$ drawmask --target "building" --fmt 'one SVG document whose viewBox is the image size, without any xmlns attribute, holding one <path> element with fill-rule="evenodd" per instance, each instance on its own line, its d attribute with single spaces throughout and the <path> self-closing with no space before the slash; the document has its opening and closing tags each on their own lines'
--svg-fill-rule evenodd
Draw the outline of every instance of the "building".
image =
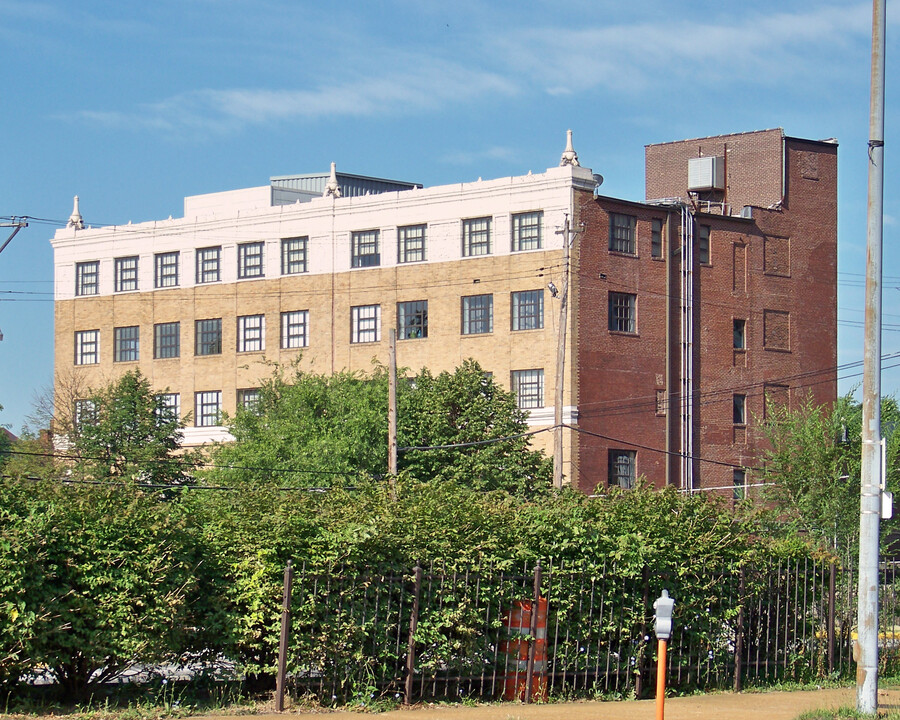
<svg viewBox="0 0 900 720">
<path fill-rule="evenodd" d="M 746 484 L 763 445 L 759 430 L 768 402 L 795 403 L 806 393 L 825 403 L 836 396 L 836 142 L 796 139 L 778 129 L 646 146 L 646 199 L 640 203 L 601 195 L 598 176 L 580 165 L 570 138 L 560 164 L 542 173 L 433 187 L 341 174 L 273 178 L 267 186 L 184 198 L 184 217 L 124 226 L 86 228 L 76 205 L 68 226 L 54 235 L 56 377 L 77 379 L 76 386 L 99 386 L 119 372 L 138 367 L 181 415 L 192 413 L 185 440 L 193 445 L 228 438 L 219 414 L 253 402 L 267 361 L 292 362 L 313 373 L 371 369 L 373 360 L 388 363 L 388 329 L 396 329 L 399 366 L 449 371 L 471 356 L 516 394 L 535 429 L 554 426 L 559 343 L 564 347 L 560 411 L 564 475 L 586 492 L 606 483 L 628 485 L 640 474 L 658 486 L 728 489 Z M 552 451 L 553 432 L 535 435 L 535 445 Z"/>
</svg>

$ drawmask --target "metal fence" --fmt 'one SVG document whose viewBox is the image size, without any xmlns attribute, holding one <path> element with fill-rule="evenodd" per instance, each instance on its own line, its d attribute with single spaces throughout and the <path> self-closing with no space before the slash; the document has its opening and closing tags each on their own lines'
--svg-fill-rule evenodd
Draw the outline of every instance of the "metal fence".
<svg viewBox="0 0 900 720">
<path fill-rule="evenodd" d="M 287 674 L 281 673 L 279 688 L 325 702 L 365 701 L 387 695 L 408 703 L 431 698 L 496 698 L 513 694 L 528 701 L 543 694 L 568 697 L 641 697 L 655 682 L 656 641 L 653 631 L 653 601 L 664 587 L 676 599 L 673 636 L 669 642 L 667 685 L 677 691 L 741 687 L 846 675 L 852 672 L 852 644 L 856 611 L 854 568 L 805 559 L 757 564 L 730 571 L 682 568 L 656 574 L 650 570 L 628 573 L 614 563 L 536 564 L 511 570 L 488 567 L 460 569 L 437 563 L 415 568 L 340 568 L 327 574 L 302 567 L 286 571 L 285 611 L 282 653 Z M 895 663 L 900 653 L 894 634 L 900 594 L 896 565 L 886 565 L 882 575 L 882 664 Z M 546 600 L 547 613 L 540 626 L 518 628 L 519 640 L 510 641 L 510 619 L 516 607 L 537 607 Z"/>
</svg>

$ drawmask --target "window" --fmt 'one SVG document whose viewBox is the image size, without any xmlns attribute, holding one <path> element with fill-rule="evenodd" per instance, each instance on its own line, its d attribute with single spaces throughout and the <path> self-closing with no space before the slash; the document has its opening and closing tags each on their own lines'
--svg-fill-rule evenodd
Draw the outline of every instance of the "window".
<svg viewBox="0 0 900 720">
<path fill-rule="evenodd" d="M 413 339 L 428 338 L 428 304 L 426 300 L 420 301 L 402 302 L 397 304 L 397 316 L 398 338 L 402 340 L 407 339 Z"/>
<path fill-rule="evenodd" d="M 746 424 L 746 396 L 742 394 L 733 394 L 733 423 L 736 424 L 742 425 Z"/>
<path fill-rule="evenodd" d="M 254 412 L 258 410 L 260 398 L 260 390 L 257 388 L 249 388 L 245 389 L 237 389 L 237 405 L 238 409 L 242 408 L 247 411 Z"/>
<path fill-rule="evenodd" d="M 176 358 L 180 356 L 180 322 L 168 322 L 154 325 L 154 359 L 159 359 Z"/>
<path fill-rule="evenodd" d="M 415 225 L 417 226 L 398 227 L 398 262 L 403 263 L 420 262 L 426 260 L 425 245 L 426 225 Z"/>
<path fill-rule="evenodd" d="M 630 489 L 634 487 L 636 476 L 636 452 L 624 450 L 608 450 L 608 482 L 609 486 L 616 486 L 626 489 Z"/>
<path fill-rule="evenodd" d="M 298 274 L 307 272 L 307 261 L 308 237 L 296 237 L 281 240 L 281 271 L 283 275 Z"/>
<path fill-rule="evenodd" d="M 372 267 L 380 265 L 379 241 L 379 230 L 369 230 L 351 233 L 351 266 L 354 268 Z"/>
<path fill-rule="evenodd" d="M 491 254 L 491 217 L 479 218 L 463 220 L 463 256 L 478 256 Z"/>
<path fill-rule="evenodd" d="M 195 354 L 199 356 L 221 354 L 222 350 L 222 321 L 220 317 L 216 319 L 211 319 L 199 320 L 195 322 Z"/>
<path fill-rule="evenodd" d="M 651 257 L 656 258 L 662 258 L 662 233 L 663 221 L 660 219 L 652 219 L 651 226 Z"/>
<path fill-rule="evenodd" d="M 733 469 L 733 496 L 734 500 L 742 500 L 746 498 L 747 486 L 747 482 L 746 471 L 743 469 Z"/>
<path fill-rule="evenodd" d="M 264 345 L 265 315 L 238 316 L 238 329 L 237 352 L 259 352 L 265 349 Z"/>
<path fill-rule="evenodd" d="M 133 362 L 139 359 L 139 326 L 130 326 L 128 327 L 120 327 L 114 328 L 114 362 Z"/>
<path fill-rule="evenodd" d="M 238 245 L 238 279 L 258 278 L 264 276 L 263 257 L 263 248 L 264 244 L 261 242 L 247 243 Z"/>
<path fill-rule="evenodd" d="M 157 404 L 156 409 L 157 416 L 162 420 L 180 420 L 180 395 L 177 393 L 164 393 L 156 395 Z"/>
<path fill-rule="evenodd" d="M 525 409 L 540 408 L 544 406 L 544 369 L 531 369 L 511 371 L 511 388 L 517 399 L 518 408 Z"/>
<path fill-rule="evenodd" d="M 73 423 L 76 430 L 85 423 L 95 423 L 97 419 L 97 409 L 94 401 L 87 399 L 78 399 L 74 401 Z"/>
<path fill-rule="evenodd" d="M 114 261 L 115 292 L 119 292 L 134 291 L 138 289 L 138 256 L 130 256 L 132 257 L 116 258 Z"/>
<path fill-rule="evenodd" d="M 308 336 L 309 314 L 308 310 L 281 312 L 281 349 L 308 347 Z"/>
<path fill-rule="evenodd" d="M 636 333 L 636 295 L 627 293 L 609 292 L 609 330 L 616 332 L 629 333 L 633 334 Z"/>
<path fill-rule="evenodd" d="M 76 296 L 89 296 L 98 294 L 99 261 L 91 261 L 76 264 L 76 285 L 75 292 Z"/>
<path fill-rule="evenodd" d="M 380 341 L 380 305 L 369 305 L 365 306 L 355 306 L 351 308 L 351 343 L 359 343 L 376 342 Z"/>
<path fill-rule="evenodd" d="M 704 225 L 700 225 L 698 228 L 698 260 L 700 264 L 710 264 L 710 226 Z"/>
<path fill-rule="evenodd" d="M 610 251 L 634 255 L 636 254 L 636 217 L 617 213 L 610 213 L 609 246 Z"/>
<path fill-rule="evenodd" d="M 99 361 L 99 330 L 75 331 L 75 365 L 82 365 L 97 364 Z"/>
<path fill-rule="evenodd" d="M 197 250 L 196 259 L 196 280 L 197 284 L 213 283 L 220 281 L 220 269 L 221 247 L 215 247 L 201 248 Z"/>
<path fill-rule="evenodd" d="M 542 229 L 543 215 L 541 211 L 516 214 L 512 215 L 512 239 L 511 248 L 513 252 L 540 249 L 542 245 Z"/>
<path fill-rule="evenodd" d="M 512 331 L 540 329 L 544 327 L 543 316 L 544 307 L 543 298 L 543 290 L 514 292 L 511 295 L 511 327 Z"/>
<path fill-rule="evenodd" d="M 742 319 L 733 319 L 733 345 L 734 349 L 745 350 L 746 348 L 746 320 Z"/>
<path fill-rule="evenodd" d="M 488 294 L 463 297 L 461 301 L 462 318 L 461 329 L 462 334 L 478 334 L 491 333 L 493 329 L 493 296 Z"/>
<path fill-rule="evenodd" d="M 154 288 L 160 288 L 175 287 L 179 285 L 179 252 L 155 254 L 154 279 Z"/>
<path fill-rule="evenodd" d="M 204 427 L 215 426 L 219 424 L 221 413 L 221 391 L 205 391 L 195 393 L 195 425 L 198 427 Z"/>
</svg>

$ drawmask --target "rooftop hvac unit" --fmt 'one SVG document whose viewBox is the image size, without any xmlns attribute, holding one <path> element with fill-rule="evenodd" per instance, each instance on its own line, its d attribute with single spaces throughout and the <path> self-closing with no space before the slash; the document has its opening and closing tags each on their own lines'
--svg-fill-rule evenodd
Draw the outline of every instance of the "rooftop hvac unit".
<svg viewBox="0 0 900 720">
<path fill-rule="evenodd" d="M 724 190 L 725 186 L 724 157 L 705 156 L 689 158 L 688 165 L 688 191 Z"/>
<path fill-rule="evenodd" d="M 744 205 L 741 210 L 740 217 L 746 219 L 753 219 L 753 206 Z"/>
</svg>

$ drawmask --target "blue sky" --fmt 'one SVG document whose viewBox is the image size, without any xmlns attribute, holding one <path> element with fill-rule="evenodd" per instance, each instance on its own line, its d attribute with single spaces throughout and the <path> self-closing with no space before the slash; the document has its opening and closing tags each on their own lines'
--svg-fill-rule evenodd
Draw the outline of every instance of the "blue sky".
<svg viewBox="0 0 900 720">
<path fill-rule="evenodd" d="M 148 3 L 0 0 L 0 63 L 2 78 L 0 216 L 31 216 L 64 223 L 78 193 L 85 223 L 97 225 L 182 216 L 183 196 L 266 184 L 271 175 L 326 171 L 332 160 L 343 171 L 419 182 L 430 185 L 536 172 L 557 164 L 570 127 L 582 163 L 605 176 L 604 194 L 643 200 L 643 146 L 648 143 L 777 127 L 796 137 L 839 139 L 839 363 L 843 366 L 862 360 L 871 3 L 814 1 L 734 3 L 677 0 L 530 2 L 431 2 L 424 0 L 329 3 L 276 0 L 157 0 Z M 0 255 L 0 420 L 18 433 L 37 393 L 53 384 L 52 222 L 31 222 Z M 900 271 L 898 186 L 892 142 L 897 128 L 897 15 L 888 16 L 883 353 L 900 352 Z M 885 362 L 884 392 L 900 391 L 900 369 Z M 861 368 L 853 366 L 840 371 L 842 392 L 861 382 Z M 0 244 L 10 231 L 0 227 Z"/>
</svg>

